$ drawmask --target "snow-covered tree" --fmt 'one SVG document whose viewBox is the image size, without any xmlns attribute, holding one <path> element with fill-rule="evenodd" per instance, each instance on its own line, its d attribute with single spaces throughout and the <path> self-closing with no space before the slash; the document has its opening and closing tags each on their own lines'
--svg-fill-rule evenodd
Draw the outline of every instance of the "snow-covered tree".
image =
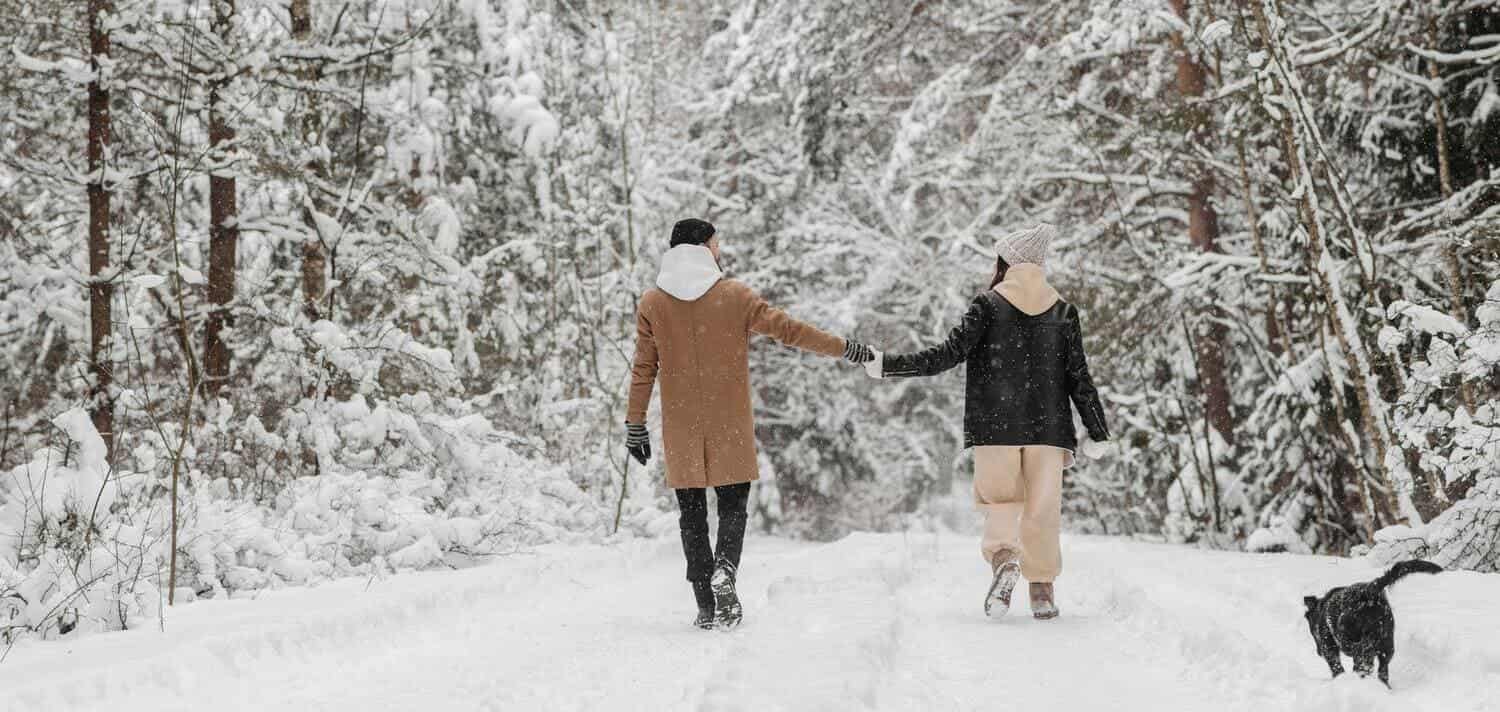
<svg viewBox="0 0 1500 712">
<path fill-rule="evenodd" d="M 513 542 L 608 532 L 618 503 L 625 534 L 655 532 L 671 502 L 656 469 L 630 471 L 619 434 L 637 296 L 650 287 L 672 223 L 696 215 L 721 227 L 728 271 L 802 319 L 894 352 L 939 340 L 990 276 L 996 235 L 1041 220 L 1063 227 L 1050 270 L 1064 294 L 1079 306 L 1117 440 L 1068 475 L 1066 509 L 1076 527 L 1246 549 L 1429 554 L 1453 565 L 1494 568 L 1497 215 L 1497 10 L 1481 1 L 1086 0 L 679 0 L 649 3 L 427 0 L 364 4 L 259 0 L 75 2 L 0 0 L 7 36 L 0 80 L 0 525 L 28 534 L 0 557 L 0 589 L 27 599 L 15 630 L 132 626 L 176 571 L 182 595 L 217 595 L 347 573 L 433 565 Z M 766 343 L 752 352 L 763 474 L 754 505 L 759 527 L 813 537 L 926 524 L 966 497 L 961 377 L 885 383 Z M 121 620 L 75 602 L 105 594 L 69 577 L 109 559 L 108 596 L 137 596 Z M 96 489 L 108 512 L 39 494 L 42 481 Z M 102 466 L 79 412 L 106 446 Z"/>
</svg>

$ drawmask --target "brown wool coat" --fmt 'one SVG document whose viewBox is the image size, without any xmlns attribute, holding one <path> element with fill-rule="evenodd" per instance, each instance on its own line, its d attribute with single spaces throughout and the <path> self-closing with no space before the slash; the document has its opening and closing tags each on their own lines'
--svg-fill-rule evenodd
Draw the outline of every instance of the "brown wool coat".
<svg viewBox="0 0 1500 712">
<path fill-rule="evenodd" d="M 758 474 L 748 362 L 749 334 L 764 334 L 786 345 L 832 357 L 843 356 L 845 341 L 797 320 L 770 305 L 745 284 L 723 278 L 696 300 L 686 302 L 654 288 L 643 296 L 638 307 L 636 347 L 626 422 L 643 424 L 655 382 L 661 381 L 662 429 L 667 485 L 673 488 L 702 488 L 742 483 L 758 479 Z"/>
</svg>

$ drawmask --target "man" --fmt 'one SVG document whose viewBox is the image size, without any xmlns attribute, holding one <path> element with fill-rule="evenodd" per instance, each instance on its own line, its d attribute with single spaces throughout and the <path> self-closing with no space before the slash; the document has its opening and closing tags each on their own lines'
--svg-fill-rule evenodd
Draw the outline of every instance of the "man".
<svg viewBox="0 0 1500 712">
<path fill-rule="evenodd" d="M 680 512 L 680 529 L 688 573 L 699 608 L 694 626 L 731 628 L 739 624 L 743 613 L 734 587 L 745 530 L 750 484 L 758 475 L 748 364 L 748 343 L 751 332 L 769 336 L 786 345 L 859 364 L 874 358 L 869 347 L 827 334 L 770 306 L 744 283 L 724 278 L 719 265 L 720 243 L 714 227 L 704 220 L 686 219 L 674 225 L 669 250 L 664 254 L 656 288 L 644 293 L 638 308 L 636 348 L 626 422 L 628 451 L 643 465 L 651 458 L 646 414 L 654 385 L 660 376 L 663 436 L 667 484 L 676 491 Z M 709 541 L 706 502 L 707 487 L 715 487 L 719 520 L 717 556 Z"/>
</svg>

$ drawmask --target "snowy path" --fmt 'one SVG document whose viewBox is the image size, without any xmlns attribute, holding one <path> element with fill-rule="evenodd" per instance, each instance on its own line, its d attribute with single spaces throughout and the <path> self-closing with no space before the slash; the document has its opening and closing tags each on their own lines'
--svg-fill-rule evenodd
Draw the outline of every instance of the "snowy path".
<svg viewBox="0 0 1500 712">
<path fill-rule="evenodd" d="M 266 593 L 257 600 L 194 603 L 173 613 L 166 633 L 139 631 L 57 642 L 23 641 L 0 666 L 0 711 L 38 710 L 579 710 L 1102 710 L 1500 710 L 1500 576 L 1457 573 L 1410 578 L 1391 591 L 1399 628 L 1391 694 L 1369 679 L 1329 682 L 1300 618 L 1300 595 L 1375 574 L 1357 563 L 1314 557 L 1218 553 L 1097 538 L 1065 540 L 1065 572 L 1057 587 L 1064 617 L 1044 624 L 1023 615 L 993 623 L 979 613 L 986 573 L 970 537 L 915 535 L 858 535 L 824 545 L 751 537 L 742 582 L 748 622 L 734 634 L 691 630 L 691 604 L 675 540 L 635 542 L 613 547 L 551 547 L 467 571 L 423 573 Z"/>
</svg>

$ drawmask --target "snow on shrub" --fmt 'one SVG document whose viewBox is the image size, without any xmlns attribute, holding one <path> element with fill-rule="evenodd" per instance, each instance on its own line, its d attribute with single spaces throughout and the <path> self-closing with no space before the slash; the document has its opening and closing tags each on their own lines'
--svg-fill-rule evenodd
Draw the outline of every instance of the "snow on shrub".
<svg viewBox="0 0 1500 712">
<path fill-rule="evenodd" d="M 1500 368 L 1500 280 L 1490 285 L 1485 302 L 1475 309 L 1477 329 L 1435 309 L 1396 299 L 1386 310 L 1387 323 L 1375 339 L 1382 352 L 1397 362 L 1410 361 L 1401 379 L 1402 391 L 1390 408 L 1392 429 L 1402 453 L 1415 461 L 1421 474 L 1413 486 L 1464 497 L 1424 526 L 1389 526 L 1375 533 L 1373 546 L 1358 548 L 1381 564 L 1407 558 L 1428 558 L 1444 566 L 1489 571 L 1500 569 L 1500 432 L 1500 404 L 1475 397 L 1472 409 L 1463 394 L 1466 388 L 1481 394 Z M 1288 499 L 1246 540 L 1247 551 L 1300 551 L 1319 548 L 1306 497 Z M 1406 462 L 1393 451 L 1392 463 L 1403 468 Z"/>
<path fill-rule="evenodd" d="M 286 453 L 303 453 L 316 462 L 317 472 L 282 482 L 273 496 L 261 498 L 240 469 L 216 477 L 186 467 L 180 485 L 177 601 L 250 595 L 261 589 L 310 584 L 342 576 L 372 576 L 400 570 L 466 565 L 526 545 L 599 534 L 610 519 L 602 507 L 571 482 L 567 470 L 517 453 L 518 439 L 453 401 L 439 407 L 423 394 L 371 403 L 358 394 L 345 401 L 305 401 L 284 417 L 285 430 L 272 435 L 254 417 L 237 424 L 227 417 L 203 427 L 233 429 L 240 449 L 274 447 Z M 142 444 L 130 460 L 155 464 L 154 471 L 110 470 L 103 442 L 83 410 L 75 408 L 54 420 L 71 444 L 39 450 L 29 462 L 0 476 L 0 633 L 7 638 L 26 633 L 50 637 L 75 631 L 105 631 L 136 627 L 156 617 L 164 603 L 170 553 L 170 457 L 144 455 Z"/>
<path fill-rule="evenodd" d="M 1246 552 L 1312 554 L 1312 549 L 1300 533 L 1305 527 L 1305 522 L 1312 513 L 1307 501 L 1312 497 L 1295 499 L 1288 507 L 1287 511 L 1274 517 L 1271 526 L 1258 528 L 1247 538 L 1244 547 Z"/>
<path fill-rule="evenodd" d="M 1465 569 L 1486 572 L 1500 572 L 1500 478 L 1491 478 L 1475 486 L 1466 497 L 1422 527 L 1393 526 L 1384 528 L 1375 534 L 1375 543 L 1368 551 L 1369 558 L 1383 565 L 1414 558 L 1428 560 L 1451 569 Z"/>
<path fill-rule="evenodd" d="M 139 478 L 109 469 L 104 442 L 83 410 L 75 407 L 52 420 L 70 441 L 62 447 L 45 447 L 35 453 L 31 461 L 0 475 L 0 639 L 9 640 L 21 632 L 33 631 L 52 636 L 76 629 L 91 631 L 126 629 L 148 618 L 159 595 L 151 580 L 156 568 L 145 554 L 153 548 L 160 521 L 159 512 L 128 506 L 139 497 Z"/>
<path fill-rule="evenodd" d="M 1431 335 L 1424 360 L 1413 363 L 1411 376 L 1394 410 L 1395 429 L 1407 449 L 1417 454 L 1423 469 L 1441 475 L 1440 485 L 1448 489 L 1468 487 L 1465 497 L 1428 523 L 1418 527 L 1394 526 L 1378 531 L 1367 555 L 1381 564 L 1408 558 L 1426 558 L 1446 567 L 1500 572 L 1500 406 L 1493 402 L 1477 402 L 1472 409 L 1455 395 L 1467 384 L 1482 393 L 1484 383 L 1500 369 L 1500 279 L 1488 289 L 1485 302 L 1474 311 L 1479 327 L 1473 331 L 1439 313 L 1400 302 L 1391 305 L 1391 317 L 1408 317 L 1408 331 Z M 1394 344 L 1415 342 L 1417 333 L 1405 333 L 1380 340 Z"/>
<path fill-rule="evenodd" d="M 318 463 L 318 474 L 298 477 L 287 483 L 268 508 L 228 495 L 244 485 L 221 479 L 194 492 L 189 583 L 199 595 L 216 596 L 271 586 L 301 584 L 333 577 L 458 564 L 523 545 L 593 534 L 606 522 L 605 513 L 570 482 L 566 470 L 519 455 L 510 444 L 516 437 L 497 431 L 479 414 L 445 412 L 424 395 L 371 404 L 358 394 L 344 402 L 306 403 L 299 413 L 297 433 L 289 433 L 282 446 L 292 452 L 307 446 Z"/>
</svg>

